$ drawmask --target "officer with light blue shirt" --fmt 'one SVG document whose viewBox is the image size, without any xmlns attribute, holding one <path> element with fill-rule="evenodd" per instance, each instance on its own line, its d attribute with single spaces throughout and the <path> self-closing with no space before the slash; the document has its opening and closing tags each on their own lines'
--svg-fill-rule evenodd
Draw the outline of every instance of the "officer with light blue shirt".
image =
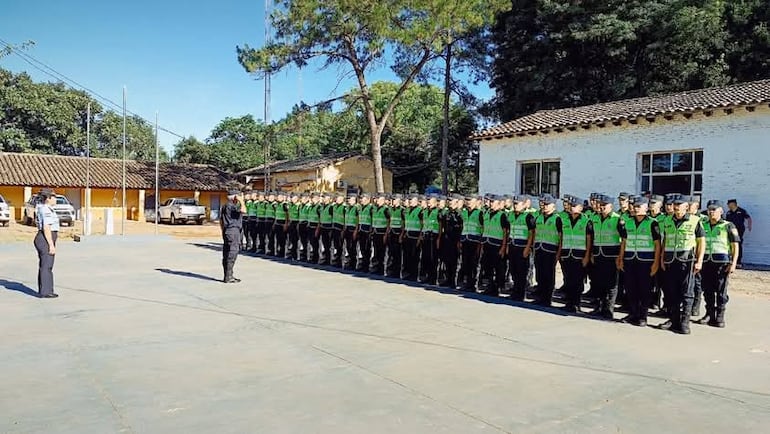
<svg viewBox="0 0 770 434">
<path fill-rule="evenodd" d="M 58 216 L 52 207 L 56 204 L 56 196 L 52 190 L 48 189 L 44 189 L 39 194 L 41 200 L 36 209 L 38 231 L 34 239 L 34 245 L 38 253 L 39 259 L 38 281 L 39 297 L 44 298 L 55 298 L 59 296 L 54 293 L 53 273 L 52 271 L 56 250 L 55 246 L 60 225 Z"/>
</svg>

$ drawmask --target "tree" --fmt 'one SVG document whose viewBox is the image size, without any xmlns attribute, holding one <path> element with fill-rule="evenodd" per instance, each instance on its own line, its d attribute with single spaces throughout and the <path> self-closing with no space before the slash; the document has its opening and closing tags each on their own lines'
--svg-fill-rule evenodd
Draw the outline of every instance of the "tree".
<svg viewBox="0 0 770 434">
<path fill-rule="evenodd" d="M 91 155 L 97 157 L 123 159 L 123 117 L 109 110 L 97 121 L 94 127 L 96 142 L 91 151 Z M 154 161 L 156 153 L 156 139 L 153 127 L 138 116 L 127 116 L 126 121 L 126 152 L 125 158 L 131 160 Z M 161 148 L 159 157 L 160 161 L 169 161 L 166 151 Z"/>
<path fill-rule="evenodd" d="M 211 160 L 211 150 L 209 146 L 192 136 L 182 139 L 182 140 L 174 145 L 174 161 L 178 163 L 210 164 Z"/>
<path fill-rule="evenodd" d="M 480 26 L 498 12 L 510 6 L 507 0 L 448 0 L 444 1 L 426 0 L 361 0 L 357 1 L 337 0 L 278 0 L 276 10 L 271 17 L 271 23 L 276 32 L 276 41 L 260 49 L 253 49 L 246 45 L 237 48 L 238 60 L 248 72 L 262 75 L 271 74 L 292 63 L 303 66 L 312 59 L 321 58 L 326 66 L 345 63 L 355 75 L 367 122 L 377 191 L 382 192 L 384 188 L 382 173 L 382 134 L 400 98 L 426 64 L 440 55 L 451 35 L 464 33 L 469 29 Z M 402 80 L 392 98 L 377 116 L 368 82 L 369 72 L 381 64 L 388 48 L 399 53 Z"/>
<path fill-rule="evenodd" d="M 497 95 L 490 105 L 498 118 L 507 120 L 539 110 L 591 104 L 600 102 L 723 85 L 736 81 L 753 80 L 768 76 L 767 67 L 770 63 L 770 35 L 768 31 L 769 3 L 762 0 L 599 0 L 576 2 L 568 0 L 512 0 L 513 11 L 500 15 L 489 39 L 491 50 L 495 55 L 491 71 L 491 84 Z"/>
</svg>

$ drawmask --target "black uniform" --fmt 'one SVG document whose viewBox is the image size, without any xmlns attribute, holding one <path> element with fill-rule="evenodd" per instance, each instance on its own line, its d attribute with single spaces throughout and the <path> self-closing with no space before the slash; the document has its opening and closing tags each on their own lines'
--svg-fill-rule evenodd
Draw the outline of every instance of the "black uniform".
<svg viewBox="0 0 770 434">
<path fill-rule="evenodd" d="M 384 274 L 385 268 L 385 235 L 387 231 L 387 227 L 381 228 L 372 227 L 371 242 L 372 257 L 369 271 L 373 274 L 381 276 Z M 382 207 L 373 206 L 373 216 L 381 209 L 384 214 L 386 219 L 390 220 L 390 208 L 384 204 Z"/>
<path fill-rule="evenodd" d="M 528 277 L 530 269 L 530 262 L 533 250 L 530 245 L 530 255 L 524 258 L 524 253 L 527 243 L 527 239 L 516 240 L 512 234 L 509 239 L 508 253 L 509 269 L 509 273 L 513 281 L 511 296 L 512 300 L 522 301 L 524 300 L 527 288 L 529 285 Z M 531 213 L 526 213 L 525 218 L 528 233 L 535 229 L 535 216 Z M 509 214 L 511 220 L 519 216 L 515 214 Z"/>
<path fill-rule="evenodd" d="M 481 252 L 481 237 L 476 235 L 461 236 L 461 266 L 458 277 L 463 291 L 475 292 L 477 283 L 477 274 L 479 263 L 479 259 Z M 483 211 L 478 213 L 478 224 L 480 228 L 483 228 L 484 221 L 483 216 Z M 470 215 L 474 210 L 468 210 Z"/>
<path fill-rule="evenodd" d="M 504 240 L 499 240 L 489 237 L 482 237 L 482 249 L 480 285 L 483 289 L 484 294 L 491 295 L 499 295 L 499 291 L 504 287 L 506 279 L 506 262 L 500 252 Z M 510 225 L 506 214 L 504 210 L 490 211 L 490 219 L 497 214 L 501 214 L 500 221 L 500 225 L 504 231 L 510 231 Z"/>
<path fill-rule="evenodd" d="M 386 236 L 387 252 L 387 260 L 385 270 L 386 277 L 398 278 L 401 276 L 402 260 L 402 248 L 401 237 L 403 229 L 402 227 L 395 228 L 390 225 Z M 388 211 L 388 217 L 391 222 L 395 218 L 400 219 L 403 227 L 404 207 L 390 207 Z"/>
<path fill-rule="evenodd" d="M 537 289 L 533 294 L 535 301 L 539 304 L 550 307 L 552 300 L 555 287 L 555 269 L 558 259 L 556 251 L 552 252 L 538 246 L 536 241 L 536 249 L 534 261 L 535 265 L 535 275 L 537 282 Z M 563 232 L 562 220 L 558 213 L 555 212 L 547 216 L 543 214 L 544 220 L 556 219 L 555 223 L 556 231 L 560 236 Z"/>
<path fill-rule="evenodd" d="M 223 239 L 223 256 L 224 282 L 230 282 L 234 280 L 233 273 L 233 267 L 238 255 L 242 226 L 243 216 L 240 205 L 230 201 L 222 206 L 220 212 L 220 217 Z"/>
<path fill-rule="evenodd" d="M 628 320 L 639 325 L 646 324 L 650 299 L 653 295 L 654 291 L 654 278 L 651 274 L 654 261 L 654 252 L 648 254 L 648 257 L 644 257 L 639 254 L 634 257 L 626 252 L 623 262 L 624 266 L 624 273 L 626 277 L 625 286 L 627 300 L 629 313 Z M 656 241 L 661 242 L 661 233 L 658 221 L 646 215 L 642 222 L 648 219 L 652 220 L 650 227 L 653 242 Z M 622 228 L 620 231 L 621 238 L 628 239 L 626 224 L 623 220 L 621 220 Z M 634 220 L 634 224 L 638 225 L 642 223 Z"/>
<path fill-rule="evenodd" d="M 359 210 L 359 228 L 357 239 L 357 244 L 361 257 L 357 264 L 356 269 L 363 272 L 369 272 L 372 252 L 371 237 L 372 228 L 371 224 L 367 224 L 366 221 L 371 222 L 374 205 L 370 204 L 361 206 Z M 364 219 L 364 223 L 360 223 L 361 215 L 368 218 L 368 220 Z"/>
<path fill-rule="evenodd" d="M 741 265 L 742 263 L 743 251 L 743 240 L 746 228 L 745 225 L 745 220 L 750 218 L 749 213 L 744 209 L 740 207 L 737 207 L 736 211 L 728 210 L 725 216 L 725 220 L 729 221 L 734 225 L 738 232 L 739 238 L 739 243 L 738 264 Z"/>
<path fill-rule="evenodd" d="M 583 265 L 583 256 L 586 251 L 570 252 L 562 247 L 561 256 L 561 265 L 564 281 L 565 308 L 572 311 L 579 310 L 581 295 L 583 291 L 585 278 L 587 271 L 587 267 Z M 593 239 L 594 235 L 593 223 L 589 220 L 586 224 L 585 233 Z M 562 221 L 562 225 L 566 224 L 574 227 L 577 222 L 582 216 L 574 219 L 570 214 L 569 221 Z"/>
<path fill-rule="evenodd" d="M 460 213 L 454 209 L 450 209 L 440 217 L 440 222 L 441 230 L 439 252 L 440 260 L 439 285 L 454 289 L 456 286 L 457 268 L 459 256 L 458 246 L 460 242 L 462 229 L 462 219 Z"/>
<path fill-rule="evenodd" d="M 670 299 L 669 310 L 670 324 L 666 324 L 679 333 L 689 333 L 689 324 L 694 296 L 693 263 L 696 259 L 696 251 L 691 251 L 685 258 L 677 257 L 666 260 L 665 281 L 665 288 L 666 300 Z M 698 221 L 695 231 L 695 238 L 703 238 L 705 234 L 702 224 Z M 687 215 L 682 219 L 672 218 L 674 225 L 678 228 L 687 219 Z M 669 256 L 665 251 L 664 255 Z"/>
</svg>

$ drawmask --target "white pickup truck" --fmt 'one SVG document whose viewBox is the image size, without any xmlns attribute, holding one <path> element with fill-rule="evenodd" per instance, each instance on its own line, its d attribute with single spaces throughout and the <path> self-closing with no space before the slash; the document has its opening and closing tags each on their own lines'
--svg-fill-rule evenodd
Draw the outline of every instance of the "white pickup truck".
<svg viewBox="0 0 770 434">
<path fill-rule="evenodd" d="M 163 203 L 158 209 L 157 216 L 160 222 L 166 221 L 173 225 L 179 223 L 185 223 L 193 221 L 200 226 L 205 220 L 206 212 L 206 208 L 202 206 L 193 198 L 170 198 Z M 149 215 L 147 220 L 154 221 L 154 215 Z"/>
</svg>

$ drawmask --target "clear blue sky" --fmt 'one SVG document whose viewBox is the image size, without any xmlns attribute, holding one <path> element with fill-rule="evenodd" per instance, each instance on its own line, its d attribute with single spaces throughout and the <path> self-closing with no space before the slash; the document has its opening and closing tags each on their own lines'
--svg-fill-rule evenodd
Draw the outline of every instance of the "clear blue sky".
<svg viewBox="0 0 770 434">
<path fill-rule="evenodd" d="M 81 84 L 121 104 L 123 85 L 127 88 L 128 109 L 148 119 L 153 119 L 158 110 L 161 126 L 184 136 L 193 135 L 202 140 L 221 119 L 249 114 L 263 120 L 264 84 L 251 78 L 236 61 L 235 47 L 245 43 L 258 48 L 264 41 L 264 2 L 260 0 L 135 0 L 126 2 L 82 0 L 4 0 L 0 12 L 0 38 L 16 45 L 30 39 L 36 43 L 27 53 Z M 299 100 L 312 103 L 335 97 L 356 85 L 349 77 L 338 86 L 338 71 L 307 68 L 300 74 L 292 67 L 273 78 L 271 120 L 281 119 Z M 0 66 L 16 72 L 27 71 L 35 80 L 52 81 L 51 77 L 35 69 L 14 54 L 0 60 Z M 168 151 L 180 139 L 161 132 L 160 141 Z M 395 78 L 389 70 L 377 71 L 370 80 Z M 480 97 L 488 97 L 492 94 L 486 86 L 474 88 Z"/>
</svg>

